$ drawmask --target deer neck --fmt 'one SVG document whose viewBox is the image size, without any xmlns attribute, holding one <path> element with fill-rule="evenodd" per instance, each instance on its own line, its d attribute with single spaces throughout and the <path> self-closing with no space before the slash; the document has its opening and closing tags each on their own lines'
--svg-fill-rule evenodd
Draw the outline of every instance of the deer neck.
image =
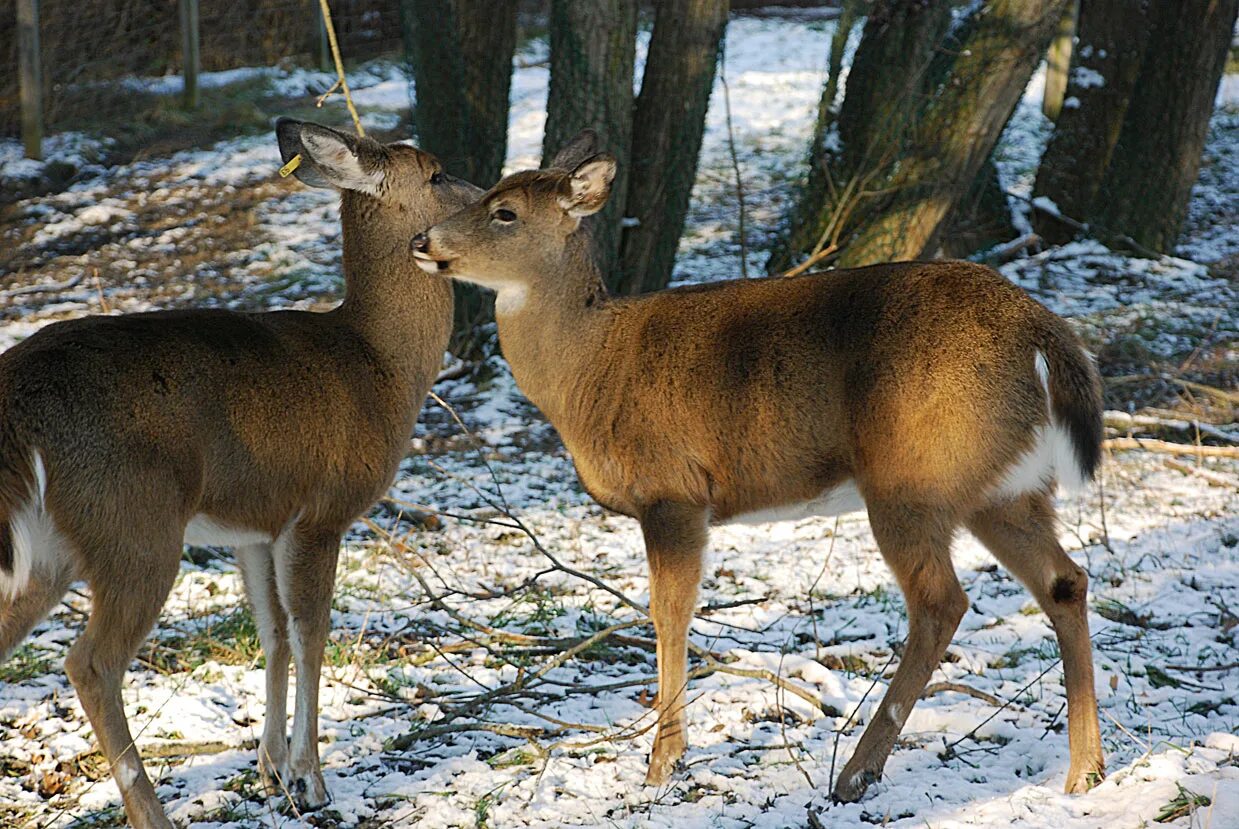
<svg viewBox="0 0 1239 829">
<path fill-rule="evenodd" d="M 500 292 L 496 302 L 496 318 L 503 352 L 523 393 L 553 422 L 565 412 L 587 366 L 596 359 L 596 351 L 606 339 L 612 315 L 607 311 L 610 301 L 587 239 L 579 233 L 571 237 L 564 255 L 549 272 L 529 286 L 509 294 L 510 289 Z"/>
<path fill-rule="evenodd" d="M 402 377 L 425 374 L 429 365 L 437 371 L 451 333 L 453 297 L 449 280 L 427 274 L 417 267 L 406 246 L 411 227 L 428 226 L 430 218 L 410 211 L 397 211 L 365 196 L 346 192 L 342 198 L 344 300 L 335 313 L 365 340 L 392 373 Z"/>
</svg>

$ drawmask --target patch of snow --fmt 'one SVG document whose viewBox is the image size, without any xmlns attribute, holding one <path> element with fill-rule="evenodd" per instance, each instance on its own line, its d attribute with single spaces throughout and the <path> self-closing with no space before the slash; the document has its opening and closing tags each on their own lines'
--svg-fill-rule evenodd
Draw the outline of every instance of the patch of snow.
<svg viewBox="0 0 1239 829">
<path fill-rule="evenodd" d="M 1104 76 L 1096 70 L 1085 66 L 1077 66 L 1071 72 L 1071 83 L 1080 88 L 1084 89 L 1104 87 L 1106 82 Z"/>
</svg>

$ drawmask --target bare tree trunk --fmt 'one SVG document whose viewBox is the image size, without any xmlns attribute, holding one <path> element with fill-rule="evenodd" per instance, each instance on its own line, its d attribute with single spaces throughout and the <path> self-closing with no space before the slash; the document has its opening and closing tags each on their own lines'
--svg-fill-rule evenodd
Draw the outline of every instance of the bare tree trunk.
<svg viewBox="0 0 1239 829">
<path fill-rule="evenodd" d="M 1055 212 L 1083 223 L 1094 214 L 1094 205 L 1132 100 L 1148 42 L 1151 0 L 1083 0 L 1078 25 L 1078 42 L 1073 54 L 1065 101 L 1038 169 L 1033 194 L 1054 204 L 1054 211 L 1036 211 L 1033 216 L 1034 229 L 1044 240 L 1057 245 L 1074 238 L 1076 228 L 1055 218 Z"/>
<path fill-rule="evenodd" d="M 623 231 L 618 292 L 632 294 L 664 288 L 669 283 L 694 181 L 721 39 L 727 22 L 728 6 L 727 0 L 662 0 L 657 7 L 654 27 L 633 122 L 632 149 L 626 215 L 635 218 L 638 224 Z"/>
<path fill-rule="evenodd" d="M 516 38 L 516 0 L 404 0 L 405 36 L 416 92 L 413 122 L 419 146 L 439 157 L 448 173 L 485 187 L 499 180 L 506 154 L 510 86 Z M 493 298 L 471 285 L 455 282 L 453 352 L 472 352 L 478 344 L 475 335 L 479 326 L 493 320 Z"/>
<path fill-rule="evenodd" d="M 610 287 L 615 287 L 620 237 L 620 222 L 626 202 L 631 155 L 634 65 L 637 10 L 636 0 L 591 0 L 587 2 L 552 0 L 550 20 L 551 69 L 543 157 L 549 160 L 580 129 L 590 127 L 598 132 L 600 144 L 617 158 L 618 170 L 607 207 L 590 220 L 598 261 Z"/>
<path fill-rule="evenodd" d="M 1100 189 L 1095 220 L 1108 232 L 1121 233 L 1149 249 L 1173 251 L 1197 176 L 1220 78 L 1224 69 L 1239 6 L 1239 0 L 1156 0 L 1150 35 L 1137 86 Z"/>
<path fill-rule="evenodd" d="M 848 266 L 921 257 L 934 250 L 946 219 L 969 188 L 994 147 L 1063 12 L 1067 0 L 995 0 L 979 8 L 946 82 L 928 103 L 908 144 L 902 149 L 897 166 L 885 181 L 886 198 L 873 199 L 855 214 L 857 230 L 839 257 L 839 265 Z"/>
<path fill-rule="evenodd" d="M 413 120 L 419 146 L 441 158 L 448 172 L 482 186 L 489 186 L 499 179 L 505 158 L 512 63 L 516 40 L 516 0 L 406 0 L 407 39 L 416 92 Z"/>
<path fill-rule="evenodd" d="M 866 20 L 863 35 L 849 71 L 846 94 L 836 119 L 831 117 L 826 98 L 838 76 L 832 71 L 828 79 L 811 148 L 808 178 L 791 211 L 787 241 L 773 252 L 767 268 L 775 272 L 784 270 L 805 254 L 811 254 L 829 244 L 829 236 L 839 237 L 846 223 L 841 214 L 855 201 L 868 180 L 897 157 L 915 120 L 915 112 L 924 104 L 924 84 L 937 48 L 950 23 L 950 3 L 916 0 L 876 0 Z M 840 61 L 843 44 L 832 43 L 832 62 L 838 45 Z"/>
</svg>

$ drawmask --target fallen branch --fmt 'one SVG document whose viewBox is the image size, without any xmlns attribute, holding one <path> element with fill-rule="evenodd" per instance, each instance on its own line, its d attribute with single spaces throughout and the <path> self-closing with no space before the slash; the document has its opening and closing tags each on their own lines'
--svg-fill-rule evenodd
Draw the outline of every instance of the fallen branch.
<svg viewBox="0 0 1239 829">
<path fill-rule="evenodd" d="M 995 247 L 990 250 L 983 260 L 987 264 L 994 266 L 1005 264 L 1017 258 L 1030 248 L 1038 247 L 1044 242 L 1038 234 L 1030 232 L 1011 241 Z"/>
<path fill-rule="evenodd" d="M 991 705 L 998 706 L 1003 705 L 1003 700 L 994 695 L 961 683 L 948 681 L 929 684 L 921 695 L 922 700 L 941 693 L 951 692 L 958 693 L 983 701 Z"/>
<path fill-rule="evenodd" d="M 1163 459 L 1163 464 L 1167 467 L 1187 474 L 1191 474 L 1202 478 L 1208 485 L 1228 489 L 1239 489 L 1239 481 L 1235 480 L 1189 464 L 1179 462 L 1171 458 Z"/>
<path fill-rule="evenodd" d="M 1170 670 L 1186 672 L 1224 672 L 1232 670 L 1239 669 L 1239 661 L 1225 664 L 1206 666 L 1196 666 L 1164 665 L 1163 667 Z"/>
<path fill-rule="evenodd" d="M 1133 450 L 1141 450 L 1153 453 L 1207 457 L 1239 458 L 1239 447 L 1226 447 L 1206 445 L 1171 443 L 1167 441 L 1126 437 L 1103 440 L 1103 447 L 1112 451 Z"/>
<path fill-rule="evenodd" d="M 34 284 L 11 289 L 0 293 L 0 298 L 9 299 L 15 297 L 46 293 L 60 292 L 77 286 L 84 279 L 84 274 L 80 273 L 60 282 Z"/>
<path fill-rule="evenodd" d="M 1184 432 L 1196 431 L 1214 438 L 1234 443 L 1239 441 L 1239 435 L 1229 433 L 1212 424 L 1196 420 L 1188 420 L 1144 414 L 1134 415 L 1118 411 L 1106 411 L 1103 415 L 1104 425 L 1118 430 L 1135 431 L 1166 430 Z"/>
</svg>

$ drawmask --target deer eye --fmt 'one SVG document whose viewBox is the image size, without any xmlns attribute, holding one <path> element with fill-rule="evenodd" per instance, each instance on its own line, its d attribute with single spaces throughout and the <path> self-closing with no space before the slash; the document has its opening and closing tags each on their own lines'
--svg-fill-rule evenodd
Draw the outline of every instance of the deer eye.
<svg viewBox="0 0 1239 829">
<path fill-rule="evenodd" d="M 518 218 L 515 212 L 506 208 L 501 208 L 492 213 L 492 218 L 500 222 L 507 223 L 513 222 Z"/>
<path fill-rule="evenodd" d="M 429 178 L 429 183 L 433 185 L 437 185 L 442 183 L 444 178 L 442 171 L 437 171 Z"/>
</svg>

